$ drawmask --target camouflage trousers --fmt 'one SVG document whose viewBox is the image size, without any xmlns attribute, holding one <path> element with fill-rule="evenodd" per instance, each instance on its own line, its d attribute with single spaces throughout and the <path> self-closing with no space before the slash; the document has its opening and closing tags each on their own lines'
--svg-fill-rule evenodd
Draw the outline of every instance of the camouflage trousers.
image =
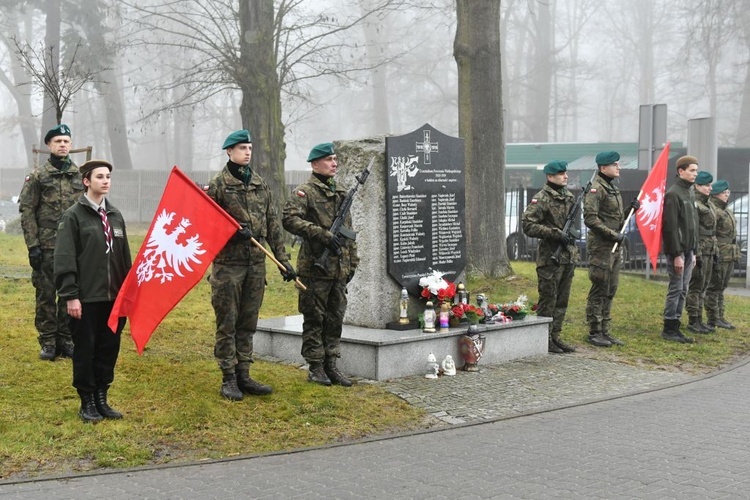
<svg viewBox="0 0 750 500">
<path fill-rule="evenodd" d="M 602 332 L 609 333 L 609 326 L 611 322 L 611 315 L 612 303 L 617 291 L 619 284 L 619 276 L 621 265 L 621 261 L 619 251 L 609 266 L 589 265 L 588 272 L 591 285 L 587 298 L 586 313 L 587 322 L 589 326 L 589 333 L 597 333 Z"/>
<path fill-rule="evenodd" d="M 304 316 L 302 337 L 303 338 L 301 354 L 307 362 L 322 362 L 327 359 L 340 357 L 340 343 L 343 320 L 347 305 L 346 284 L 345 280 L 333 280 L 301 278 L 308 290 L 299 292 L 298 310 Z"/>
<path fill-rule="evenodd" d="M 700 261 L 700 266 L 696 265 L 693 269 L 689 285 L 686 301 L 686 307 L 689 318 L 702 318 L 704 306 L 708 288 L 710 284 L 714 268 L 713 261 L 714 255 L 702 255 Z"/>
<path fill-rule="evenodd" d="M 58 346 L 64 343 L 73 342 L 70 327 L 70 318 L 67 313 L 67 301 L 57 297 L 54 276 L 53 250 L 43 250 L 42 267 L 38 270 L 32 270 L 32 283 L 36 291 L 35 326 L 38 332 L 38 340 L 41 346 L 46 345 Z"/>
<path fill-rule="evenodd" d="M 552 317 L 553 321 L 550 325 L 550 333 L 557 332 L 561 332 L 569 300 L 571 286 L 575 270 L 575 264 L 565 264 L 563 265 L 547 265 L 537 267 L 538 287 L 539 299 L 537 311 L 538 316 Z"/>
<path fill-rule="evenodd" d="M 216 329 L 214 355 L 223 373 L 234 373 L 237 366 L 246 367 L 253 362 L 253 338 L 257 325 L 259 311 L 263 300 L 265 284 L 265 262 L 251 266 L 226 265 L 214 263 L 208 280 L 211 285 L 211 299 L 216 319 Z"/>
<path fill-rule="evenodd" d="M 732 276 L 735 264 L 733 261 L 723 261 L 714 267 L 706 293 L 705 304 L 708 322 L 713 322 L 719 319 L 724 319 L 724 290 L 728 287 L 731 276 Z"/>
</svg>

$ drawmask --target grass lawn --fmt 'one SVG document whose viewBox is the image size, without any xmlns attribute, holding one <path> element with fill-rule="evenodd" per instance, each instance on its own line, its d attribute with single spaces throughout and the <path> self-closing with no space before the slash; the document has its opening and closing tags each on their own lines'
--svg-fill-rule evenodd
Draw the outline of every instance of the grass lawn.
<svg viewBox="0 0 750 500">
<path fill-rule="evenodd" d="M 143 356 L 138 356 L 126 328 L 110 398 L 112 405 L 125 413 L 125 419 L 84 426 L 77 417 L 79 402 L 71 383 L 71 361 L 40 362 L 33 318 L 34 292 L 30 282 L 26 250 L 21 236 L 0 233 L 0 290 L 4 305 L 0 310 L 1 333 L 0 354 L 0 479 L 67 473 L 110 467 L 124 467 L 215 458 L 307 447 L 431 426 L 428 416 L 372 383 L 360 383 L 349 389 L 308 384 L 305 371 L 296 366 L 259 360 L 252 366 L 253 377 L 274 387 L 275 393 L 266 397 L 248 397 L 234 404 L 219 396 L 221 376 L 213 357 L 214 316 L 210 303 L 210 289 L 205 279 L 170 313 L 154 334 Z M 626 341 L 626 346 L 607 349 L 587 348 L 584 308 L 589 283 L 585 269 L 577 270 L 563 337 L 580 348 L 579 355 L 669 370 L 711 371 L 748 352 L 749 298 L 727 297 L 727 316 L 739 329 L 699 338 L 695 345 L 672 344 L 659 338 L 665 285 L 624 275 L 615 303 L 613 334 Z M 522 293 L 537 301 L 535 274 L 533 263 L 514 263 L 515 276 L 493 280 L 470 278 L 467 285 L 472 294 L 486 293 L 492 302 L 509 302 Z M 278 272 L 269 266 L 269 281 L 261 317 L 296 314 L 296 295 L 291 284 L 283 283 Z M 138 250 L 143 234 L 132 238 L 131 249 Z"/>
</svg>

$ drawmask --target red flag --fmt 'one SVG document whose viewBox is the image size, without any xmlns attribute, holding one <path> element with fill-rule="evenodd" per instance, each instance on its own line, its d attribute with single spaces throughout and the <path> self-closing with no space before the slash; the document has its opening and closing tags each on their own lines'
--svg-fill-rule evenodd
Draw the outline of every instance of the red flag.
<svg viewBox="0 0 750 500">
<path fill-rule="evenodd" d="M 666 177 L 670 146 L 667 142 L 642 187 L 638 198 L 642 206 L 636 213 L 636 222 L 653 268 L 656 269 L 657 261 L 661 246 L 662 230 L 663 201 L 666 187 Z"/>
<path fill-rule="evenodd" d="M 176 305 L 199 281 L 214 258 L 240 226 L 175 165 L 172 170 L 149 230 L 130 270 L 119 292 L 108 321 L 109 327 L 115 332 L 119 317 L 129 317 L 132 336 L 140 355 L 156 327 Z"/>
</svg>

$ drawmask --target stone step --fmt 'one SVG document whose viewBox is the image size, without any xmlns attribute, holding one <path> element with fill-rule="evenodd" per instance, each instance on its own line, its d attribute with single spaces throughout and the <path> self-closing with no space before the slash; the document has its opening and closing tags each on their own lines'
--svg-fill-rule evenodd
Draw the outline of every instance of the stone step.
<svg viewBox="0 0 750 500">
<path fill-rule="evenodd" d="M 342 356 L 337 365 L 345 374 L 379 381 L 427 373 L 427 360 L 430 353 L 434 354 L 439 364 L 448 354 L 452 356 L 458 369 L 464 365 L 459 351 L 458 338 L 467 332 L 468 325 L 450 329 L 448 333 L 425 333 L 418 329 L 401 331 L 353 326 L 344 324 L 341 345 Z M 478 324 L 479 332 L 486 336 L 484 352 L 478 366 L 494 364 L 547 353 L 548 343 L 548 325 L 550 318 L 530 316 L 504 324 Z M 259 355 L 271 356 L 288 362 L 305 363 L 300 354 L 303 315 L 297 315 L 260 320 L 254 338 L 254 351 Z"/>
</svg>

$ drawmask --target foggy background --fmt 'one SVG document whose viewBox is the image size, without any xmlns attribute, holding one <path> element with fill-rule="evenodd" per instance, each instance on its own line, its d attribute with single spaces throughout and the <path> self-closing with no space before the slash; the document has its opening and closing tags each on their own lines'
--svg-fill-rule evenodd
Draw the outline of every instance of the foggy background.
<svg viewBox="0 0 750 500">
<path fill-rule="evenodd" d="M 219 170 L 227 159 L 220 146 L 229 132 L 241 128 L 241 92 L 220 70 L 227 60 L 222 54 L 238 44 L 238 2 L 227 0 L 156 1 L 64 0 L 14 1 L 0 0 L 0 168 L 30 168 L 30 150 L 53 124 L 44 124 L 41 90 L 19 60 L 18 47 L 32 48 L 42 54 L 57 4 L 62 69 L 72 59 L 95 74 L 71 99 L 61 120 L 72 128 L 73 147 L 93 146 L 93 156 L 112 160 L 116 168 L 127 163 L 121 149 L 112 149 L 118 135 L 127 148 L 134 169 L 169 170 L 175 164 L 186 170 Z M 506 142 L 637 142 L 639 104 L 666 103 L 669 110 L 668 136 L 671 141 L 687 141 L 687 119 L 715 116 L 719 146 L 750 147 L 750 20 L 748 0 L 503 0 L 501 25 Z M 285 170 L 308 170 L 305 159 L 311 146 L 320 142 L 408 132 L 428 122 L 447 134 L 458 135 L 456 64 L 452 53 L 456 22 L 455 5 L 449 0 L 384 1 L 288 0 L 275 2 L 277 72 L 281 77 L 281 104 L 286 146 Z M 32 131 L 33 142 L 24 137 L 23 126 Z"/>
</svg>

